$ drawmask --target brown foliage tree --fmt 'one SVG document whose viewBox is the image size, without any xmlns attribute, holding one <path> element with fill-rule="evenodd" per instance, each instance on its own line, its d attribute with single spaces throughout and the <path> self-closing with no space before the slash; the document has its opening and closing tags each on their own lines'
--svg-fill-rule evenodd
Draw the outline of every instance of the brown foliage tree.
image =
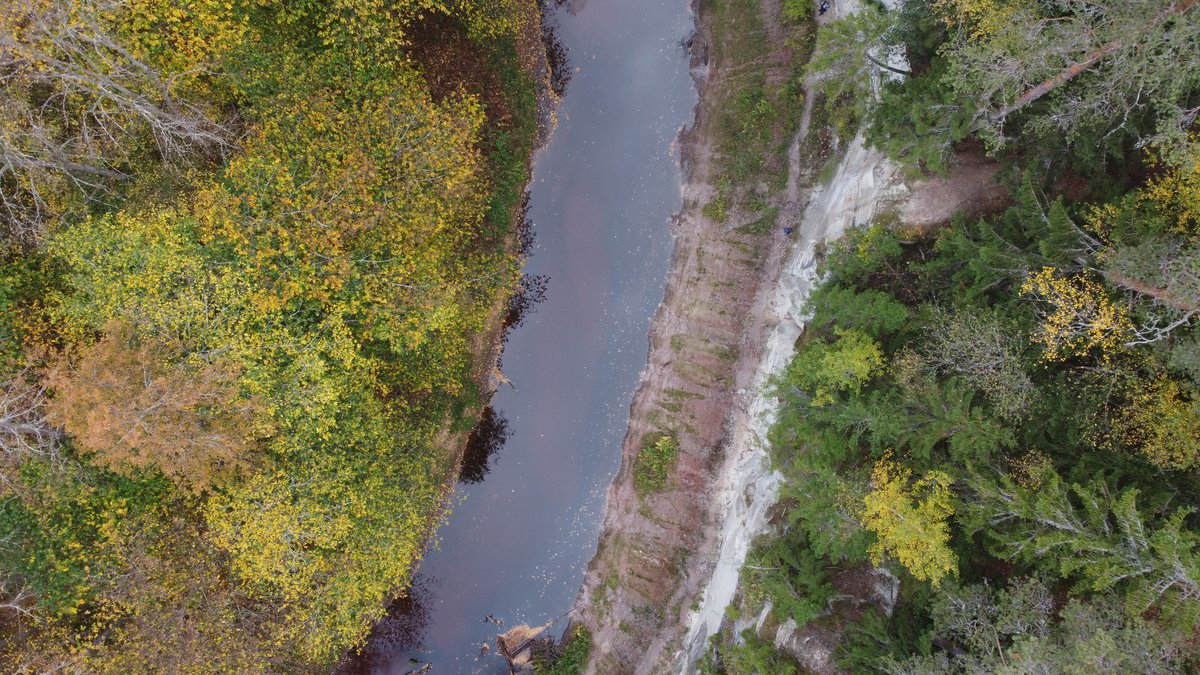
<svg viewBox="0 0 1200 675">
<path fill-rule="evenodd" d="M 118 472 L 128 472 L 154 465 L 174 480 L 198 491 L 207 487 L 216 478 L 246 464 L 257 403 L 238 394 L 238 370 L 228 363 L 177 361 L 158 341 L 135 338 L 131 329 L 120 325 L 110 327 L 104 338 L 86 350 L 71 367 L 60 367 L 50 378 L 56 392 L 49 409 L 83 451 L 96 454 L 96 461 Z"/>
</svg>

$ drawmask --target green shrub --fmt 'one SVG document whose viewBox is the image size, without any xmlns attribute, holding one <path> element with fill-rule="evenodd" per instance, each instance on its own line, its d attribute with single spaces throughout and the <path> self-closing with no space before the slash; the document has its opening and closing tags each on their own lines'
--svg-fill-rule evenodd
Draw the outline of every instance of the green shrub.
<svg viewBox="0 0 1200 675">
<path fill-rule="evenodd" d="M 536 661 L 534 667 L 534 672 L 540 675 L 577 675 L 584 671 L 592 646 L 590 630 L 582 626 L 577 626 L 572 630 L 569 638 L 562 649 L 552 661 Z"/>
<path fill-rule="evenodd" d="M 678 454 L 678 445 L 676 440 L 670 436 L 661 435 L 654 441 L 643 446 L 636 459 L 634 469 L 635 486 L 640 493 L 661 491 L 665 487 L 668 474 Z"/>
<path fill-rule="evenodd" d="M 782 13 L 785 20 L 790 23 L 800 23 L 811 16 L 813 3 L 809 0 L 785 0 L 782 4 Z"/>
</svg>

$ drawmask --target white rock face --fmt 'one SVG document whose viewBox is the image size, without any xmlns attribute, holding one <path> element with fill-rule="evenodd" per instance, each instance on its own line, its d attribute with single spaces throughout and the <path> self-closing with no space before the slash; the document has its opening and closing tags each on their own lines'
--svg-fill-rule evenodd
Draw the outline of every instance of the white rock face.
<svg viewBox="0 0 1200 675">
<path fill-rule="evenodd" d="M 818 245 L 839 238 L 850 226 L 868 223 L 882 204 L 903 198 L 907 190 L 895 180 L 896 169 L 880 152 L 865 148 L 861 134 L 853 140 L 829 185 L 815 188 L 798 229 L 798 239 L 783 270 L 768 310 L 766 347 L 754 378 L 754 387 L 740 408 L 734 411 L 734 426 L 718 488 L 721 521 L 720 546 L 713 572 L 696 611 L 689 615 L 687 634 L 676 662 L 679 673 L 693 672 L 696 661 L 703 656 L 709 637 L 719 629 L 726 609 L 736 592 L 740 571 L 753 539 L 766 530 L 769 510 L 775 504 L 783 477 L 770 468 L 766 442 L 767 433 L 777 417 L 777 402 L 766 394 L 765 385 L 770 377 L 782 371 L 793 358 L 795 344 L 809 317 L 803 307 L 814 285 L 818 282 L 815 255 Z"/>
</svg>

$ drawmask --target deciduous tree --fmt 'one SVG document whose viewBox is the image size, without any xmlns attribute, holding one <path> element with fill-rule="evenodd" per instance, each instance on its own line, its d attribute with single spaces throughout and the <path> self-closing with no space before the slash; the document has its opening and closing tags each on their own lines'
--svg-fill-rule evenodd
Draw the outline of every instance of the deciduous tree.
<svg viewBox="0 0 1200 675">
<path fill-rule="evenodd" d="M 1007 582 L 998 578 L 990 584 L 949 589 L 934 600 L 932 607 L 934 654 L 890 663 L 885 669 L 890 672 L 917 673 L 976 672 L 1018 673 L 1049 672 L 1082 674 L 1098 672 L 1152 673 L 1166 675 L 1182 667 L 1182 651 L 1161 627 L 1136 616 L 1125 615 L 1111 594 L 1103 594 L 1088 600 L 1072 599 L 1058 610 L 1051 589 L 1038 578 L 1018 578 Z"/>
<path fill-rule="evenodd" d="M 95 454 L 97 463 L 128 474 L 152 466 L 190 489 L 200 490 L 249 462 L 256 404 L 238 395 L 237 368 L 226 362 L 192 363 L 181 361 L 153 340 L 138 340 L 127 326 L 112 325 L 103 339 L 87 349 L 77 361 L 59 369 L 52 379 L 56 394 L 49 408 L 83 451 Z"/>
<path fill-rule="evenodd" d="M 1021 287 L 1022 293 L 1035 297 L 1048 305 L 1048 310 L 1042 313 L 1042 322 L 1032 339 L 1046 347 L 1045 359 L 1054 361 L 1096 350 L 1105 358 L 1110 358 L 1127 340 L 1133 329 L 1126 306 L 1110 298 L 1107 289 L 1100 283 L 1082 275 L 1068 276 L 1051 267 L 1046 267 L 1027 278 Z"/>
<path fill-rule="evenodd" d="M 1200 464 L 1200 410 L 1195 393 L 1189 386 L 1164 374 L 1137 374 L 1132 375 L 1116 400 L 1110 401 L 1103 415 L 1102 432 L 1094 435 L 1098 446 L 1138 452 L 1157 467 L 1177 470 L 1190 469 Z"/>
<path fill-rule="evenodd" d="M 1021 342 L 1011 329 L 1005 326 L 993 315 L 970 309 L 962 309 L 952 312 L 936 307 L 930 317 L 929 341 L 922 348 L 923 357 L 928 364 L 941 372 L 952 373 L 964 378 L 970 385 L 984 392 L 997 414 L 1007 419 L 1018 419 L 1028 407 L 1035 392 L 1035 386 L 1023 369 L 1020 360 Z"/>
<path fill-rule="evenodd" d="M 811 406 L 818 407 L 828 405 L 835 401 L 835 395 L 845 392 L 859 392 L 862 387 L 884 364 L 882 352 L 878 344 L 860 330 L 836 328 L 837 340 L 831 344 L 821 341 L 809 345 L 789 367 L 784 376 L 787 383 L 797 386 L 811 397 Z"/>
<path fill-rule="evenodd" d="M 20 236 L 40 238 L 45 220 L 63 207 L 63 192 L 73 187 L 89 199 L 116 182 L 129 179 L 128 165 L 138 157 L 143 139 L 149 139 L 163 159 L 180 160 L 197 152 L 220 153 L 231 145 L 231 133 L 207 110 L 188 98 L 180 85 L 208 67 L 207 54 L 190 54 L 178 72 L 165 71 L 145 59 L 134 38 L 121 34 L 118 24 L 127 11 L 117 0 L 17 0 L 0 8 L 0 89 L 4 94 L 0 110 L 0 207 L 10 229 Z M 207 7 L 224 7 L 216 3 L 200 3 Z"/>
<path fill-rule="evenodd" d="M 928 580 L 936 587 L 946 578 L 958 575 L 958 559 L 949 547 L 950 535 L 948 520 L 954 513 L 954 497 L 950 489 L 952 478 L 943 472 L 933 470 L 914 482 L 910 470 L 888 456 L 876 462 L 871 478 L 873 488 L 863 499 L 863 510 L 860 516 L 863 526 L 874 533 L 878 539 L 869 551 L 872 561 L 879 566 L 887 556 L 894 556 L 917 580 Z"/>
</svg>

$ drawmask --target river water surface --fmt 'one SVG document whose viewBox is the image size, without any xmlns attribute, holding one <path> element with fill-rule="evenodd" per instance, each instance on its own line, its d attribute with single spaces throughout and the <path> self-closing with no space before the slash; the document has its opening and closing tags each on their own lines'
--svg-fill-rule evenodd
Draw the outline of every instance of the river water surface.
<svg viewBox="0 0 1200 675">
<path fill-rule="evenodd" d="M 681 175 L 673 143 L 680 129 L 691 121 L 696 98 L 684 45 L 695 25 L 686 0 L 576 0 L 548 10 L 568 55 L 571 78 L 551 141 L 535 158 L 529 213 L 538 239 L 526 272 L 549 277 L 545 300 L 510 334 L 502 365 L 513 386 L 504 385 L 492 400 L 495 410 L 508 421 L 509 440 L 493 457 L 485 481 L 457 486 L 452 514 L 438 534 L 439 546 L 424 558 L 411 596 L 397 603 L 349 672 L 402 674 L 432 662 L 431 673 L 506 673 L 504 661 L 493 653 L 479 657 L 481 642 L 493 642 L 497 633 L 520 623 L 540 625 L 569 611 L 596 545 L 606 489 L 618 469 L 630 402 L 647 357 L 647 330 L 663 295 L 671 248 L 669 217 L 680 208 Z M 485 621 L 488 614 L 505 623 L 502 627 Z"/>
</svg>

